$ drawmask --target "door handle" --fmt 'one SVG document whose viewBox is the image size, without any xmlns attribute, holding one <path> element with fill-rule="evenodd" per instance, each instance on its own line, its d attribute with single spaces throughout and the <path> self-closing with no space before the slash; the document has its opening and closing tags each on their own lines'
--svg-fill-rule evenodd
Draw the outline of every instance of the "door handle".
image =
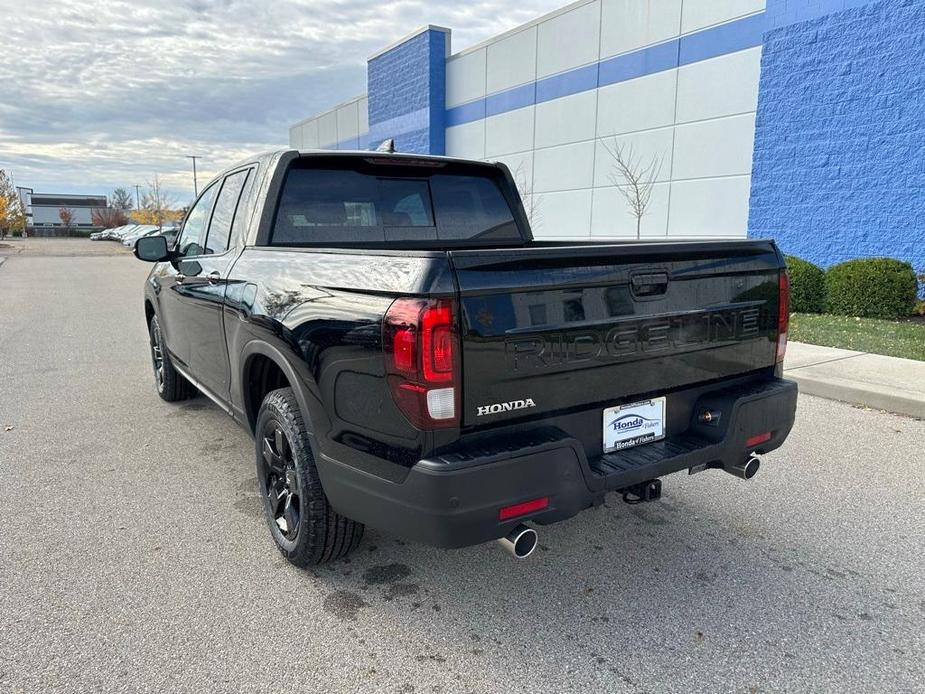
<svg viewBox="0 0 925 694">
<path fill-rule="evenodd" d="M 214 270 L 212 272 L 208 273 L 207 278 L 209 284 L 215 284 L 221 280 L 221 275 L 218 271 Z"/>
</svg>

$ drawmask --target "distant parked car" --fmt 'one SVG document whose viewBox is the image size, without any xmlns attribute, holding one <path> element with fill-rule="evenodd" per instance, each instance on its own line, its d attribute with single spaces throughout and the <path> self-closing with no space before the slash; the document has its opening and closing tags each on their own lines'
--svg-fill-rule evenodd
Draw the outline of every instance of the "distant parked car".
<svg viewBox="0 0 925 694">
<path fill-rule="evenodd" d="M 172 248 L 175 246 L 179 231 L 178 227 L 166 227 L 156 235 L 163 235 L 167 241 L 168 247 Z"/>
<path fill-rule="evenodd" d="M 119 237 L 124 246 L 133 247 L 135 241 L 140 238 L 147 235 L 158 231 L 158 227 L 155 225 L 137 225 L 133 230 Z"/>
<path fill-rule="evenodd" d="M 155 227 L 151 229 L 145 230 L 140 234 L 136 233 L 130 234 L 123 238 L 122 244 L 128 247 L 133 248 L 138 239 L 150 236 L 165 236 L 168 241 L 168 246 L 172 246 L 172 241 L 176 241 L 176 228 L 172 226 L 166 226 L 161 228 Z M 173 233 L 172 239 L 168 234 Z"/>
<path fill-rule="evenodd" d="M 90 235 L 90 240 L 113 240 L 120 231 L 126 229 L 130 225 L 123 225 L 123 226 L 104 229 L 98 232 L 95 232 Z"/>
<path fill-rule="evenodd" d="M 136 229 L 139 225 L 132 224 L 107 229 L 99 233 L 99 237 L 94 240 L 119 240 L 121 241 L 124 235 Z"/>
<path fill-rule="evenodd" d="M 135 231 L 124 236 L 121 241 L 124 246 L 133 247 L 135 242 L 139 239 L 147 236 L 156 234 L 159 230 L 156 226 L 155 228 L 142 228 Z"/>
</svg>

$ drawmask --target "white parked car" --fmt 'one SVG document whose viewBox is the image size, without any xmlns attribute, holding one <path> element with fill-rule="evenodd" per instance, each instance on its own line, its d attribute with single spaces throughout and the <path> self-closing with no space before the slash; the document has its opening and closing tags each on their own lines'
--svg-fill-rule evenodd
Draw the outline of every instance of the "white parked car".
<svg viewBox="0 0 925 694">
<path fill-rule="evenodd" d="M 123 245 L 133 248 L 138 239 L 148 236 L 157 235 L 163 235 L 165 231 L 169 231 L 175 228 L 173 225 L 159 227 L 152 225 L 143 225 L 143 227 L 133 233 L 126 235 L 122 240 Z"/>
<path fill-rule="evenodd" d="M 105 229 L 101 230 L 102 231 L 92 233 L 89 238 L 92 240 L 112 240 L 116 238 L 119 233 L 129 227 L 131 225 L 122 225 L 122 226 Z"/>
<path fill-rule="evenodd" d="M 155 225 L 136 225 L 134 228 L 123 235 L 121 235 L 120 239 L 123 245 L 131 247 L 137 239 L 149 234 L 157 231 L 158 227 Z"/>
<path fill-rule="evenodd" d="M 124 235 L 135 229 L 139 225 L 131 224 L 121 226 L 102 231 L 101 233 L 100 240 L 119 240 L 121 241 Z"/>
</svg>

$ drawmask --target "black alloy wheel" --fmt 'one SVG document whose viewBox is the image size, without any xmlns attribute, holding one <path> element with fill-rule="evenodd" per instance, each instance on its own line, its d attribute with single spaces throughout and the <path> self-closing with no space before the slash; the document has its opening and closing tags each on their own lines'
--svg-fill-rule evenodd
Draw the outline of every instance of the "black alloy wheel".
<svg viewBox="0 0 925 694">
<path fill-rule="evenodd" d="M 150 352 L 157 390 L 160 397 L 167 402 L 173 402 L 189 398 L 196 394 L 196 388 L 180 374 L 174 367 L 165 343 L 157 315 L 151 317 L 149 324 Z"/>
<path fill-rule="evenodd" d="M 258 412 L 255 433 L 256 468 L 259 493 L 262 497 L 266 520 L 277 548 L 294 566 L 305 567 L 339 559 L 355 549 L 361 540 L 365 526 L 336 512 L 330 505 L 321 483 L 311 445 L 310 429 L 291 388 L 282 388 L 267 393 Z"/>
<path fill-rule="evenodd" d="M 156 384 L 159 393 L 164 392 L 164 358 L 160 328 L 156 318 L 153 318 L 150 332 L 151 338 L 152 365 L 154 369 Z"/>
<path fill-rule="evenodd" d="M 263 427 L 261 451 L 262 459 L 262 483 L 261 488 L 266 490 L 267 501 L 270 518 L 285 541 L 295 543 L 298 536 L 301 516 L 302 493 L 291 446 L 279 422 L 273 419 L 268 419 Z"/>
</svg>

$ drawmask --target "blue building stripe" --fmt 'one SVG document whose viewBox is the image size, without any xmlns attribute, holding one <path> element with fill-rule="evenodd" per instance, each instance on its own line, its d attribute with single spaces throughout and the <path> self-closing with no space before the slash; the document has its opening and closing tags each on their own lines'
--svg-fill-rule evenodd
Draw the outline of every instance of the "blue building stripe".
<svg viewBox="0 0 925 694">
<path fill-rule="evenodd" d="M 536 102 L 540 103 L 590 90 L 596 88 L 598 84 L 598 71 L 599 63 L 594 63 L 536 81 Z"/>
<path fill-rule="evenodd" d="M 486 99 L 482 98 L 447 110 L 445 121 L 447 127 L 458 125 L 486 118 Z"/>
<path fill-rule="evenodd" d="M 761 13 L 708 29 L 680 38 L 679 65 L 685 65 L 762 45 L 766 22 L 765 14 Z"/>
<path fill-rule="evenodd" d="M 641 77 L 696 62 L 762 45 L 766 23 L 765 12 L 753 15 L 635 51 L 577 68 L 524 85 L 499 92 L 447 109 L 445 123 L 447 127 L 465 124 L 538 103 Z"/>
<path fill-rule="evenodd" d="M 490 95 L 485 100 L 485 106 L 486 116 L 491 116 L 525 107 L 534 104 L 536 100 L 536 91 L 537 85 L 535 81 L 530 83 L 523 85 Z"/>
<path fill-rule="evenodd" d="M 670 41 L 630 53 L 601 61 L 599 72 L 599 86 L 605 86 L 678 67 L 679 62 L 679 40 L 675 39 Z"/>
</svg>

